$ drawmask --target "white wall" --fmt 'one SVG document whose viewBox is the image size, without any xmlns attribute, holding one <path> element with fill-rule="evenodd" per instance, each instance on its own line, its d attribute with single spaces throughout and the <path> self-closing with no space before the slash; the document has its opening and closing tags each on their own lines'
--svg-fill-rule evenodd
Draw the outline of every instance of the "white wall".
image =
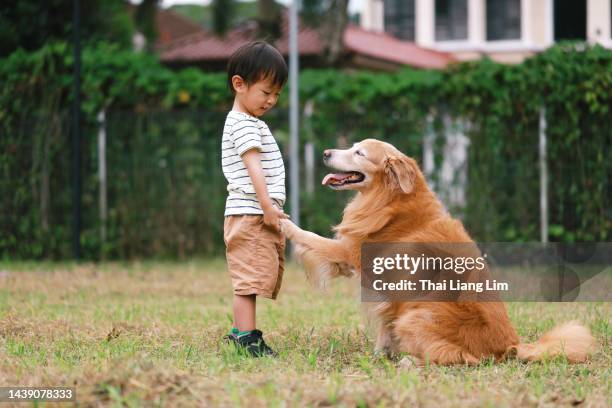
<svg viewBox="0 0 612 408">
<path fill-rule="evenodd" d="M 383 0 L 365 0 L 364 3 L 361 16 L 361 25 L 364 29 L 373 31 L 377 31 L 381 32 L 384 31 L 384 7 Z"/>
<path fill-rule="evenodd" d="M 468 0 L 468 39 L 453 41 L 435 41 L 435 0 L 415 0 L 416 25 L 415 42 L 420 46 L 454 54 L 459 60 L 479 58 L 485 53 L 500 61 L 509 62 L 518 62 L 535 52 L 541 51 L 554 43 L 554 0 L 521 0 L 521 38 L 516 40 L 486 41 L 486 0 Z M 592 42 L 598 42 L 612 49 L 610 13 L 611 0 L 587 0 L 587 39 Z M 367 29 L 380 31 L 384 29 L 384 8 L 382 0 L 364 0 L 362 26 Z"/>
<path fill-rule="evenodd" d="M 587 0 L 587 40 L 590 42 L 597 42 L 608 47 L 612 47 L 610 14 L 611 0 Z"/>
<path fill-rule="evenodd" d="M 415 42 L 422 47 L 430 48 L 434 46 L 435 40 L 434 9 L 434 1 L 428 0 L 416 0 L 415 3 L 416 28 L 415 37 Z"/>
</svg>

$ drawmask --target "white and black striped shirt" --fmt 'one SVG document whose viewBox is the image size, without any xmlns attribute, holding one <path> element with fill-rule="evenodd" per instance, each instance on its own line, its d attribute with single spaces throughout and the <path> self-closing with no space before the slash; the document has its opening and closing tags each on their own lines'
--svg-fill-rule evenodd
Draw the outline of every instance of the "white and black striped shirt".
<svg viewBox="0 0 612 408">
<path fill-rule="evenodd" d="M 247 214 L 264 214 L 259 203 L 250 177 L 241 157 L 246 151 L 255 148 L 261 152 L 261 163 L 270 198 L 282 208 L 286 200 L 285 189 L 285 170 L 280 150 L 267 125 L 262 121 L 248 114 L 232 110 L 228 114 L 224 126 L 222 144 L 222 169 L 228 184 L 228 196 L 226 201 L 225 216 Z"/>
</svg>

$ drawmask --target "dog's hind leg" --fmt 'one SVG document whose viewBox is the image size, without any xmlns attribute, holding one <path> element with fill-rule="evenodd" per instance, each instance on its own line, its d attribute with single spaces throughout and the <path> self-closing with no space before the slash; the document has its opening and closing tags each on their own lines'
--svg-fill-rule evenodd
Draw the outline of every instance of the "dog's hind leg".
<svg viewBox="0 0 612 408">
<path fill-rule="evenodd" d="M 432 341 L 428 341 L 426 345 L 419 341 L 419 345 L 415 348 L 415 342 L 411 339 L 400 339 L 399 344 L 399 348 L 401 352 L 407 352 L 414 356 L 413 360 L 418 361 L 420 365 L 430 364 L 445 365 L 460 365 L 464 364 L 471 365 L 475 365 L 479 363 L 479 359 L 474 356 L 466 350 L 457 345 L 448 342 L 443 340 Z"/>
<path fill-rule="evenodd" d="M 431 312 L 425 309 L 416 309 L 414 310 L 405 312 L 395 324 L 394 329 L 394 334 L 398 341 L 398 347 L 399 351 L 408 353 L 419 359 L 424 363 L 444 365 L 464 364 L 473 365 L 478 364 L 479 360 L 467 350 L 459 345 L 451 342 L 437 332 L 432 328 L 431 321 L 432 317 Z"/>
<path fill-rule="evenodd" d="M 422 358 L 426 361 L 428 360 L 432 363 L 442 365 L 453 365 L 460 364 L 475 365 L 479 363 L 478 359 L 470 353 L 459 346 L 445 341 L 438 341 L 429 344 L 424 350 Z"/>
</svg>

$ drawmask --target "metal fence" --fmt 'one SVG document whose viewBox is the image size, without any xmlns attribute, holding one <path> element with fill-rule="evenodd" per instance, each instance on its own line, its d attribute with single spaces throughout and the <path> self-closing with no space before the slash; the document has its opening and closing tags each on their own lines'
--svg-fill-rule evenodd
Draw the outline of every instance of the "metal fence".
<svg viewBox="0 0 612 408">
<path fill-rule="evenodd" d="M 223 254 L 222 234 L 226 184 L 221 168 L 221 135 L 226 112 L 183 110 L 143 112 L 111 110 L 98 117 L 100 123 L 88 123 L 84 130 L 82 167 L 83 189 L 83 228 L 81 238 L 84 256 L 90 258 L 176 257 Z M 546 162 L 542 162 L 541 138 L 545 135 L 539 118 L 534 118 L 527 134 L 490 135 L 480 131 L 472 124 L 441 114 L 422 120 L 407 115 L 388 124 L 384 121 L 347 116 L 323 128 L 314 121 L 307 110 L 301 121 L 301 219 L 303 227 L 330 236 L 330 227 L 340 221 L 343 208 L 351 193 L 329 191 L 318 184 L 327 171 L 320 159 L 325 148 L 346 146 L 368 137 L 386 140 L 420 162 L 432 185 L 451 212 L 463 219 L 478 240 L 501 241 L 548 239 L 548 233 L 541 234 L 551 204 L 545 200 L 555 196 L 556 182 L 569 183 L 573 180 L 545 180 Z M 70 257 L 71 206 L 69 114 L 39 114 L 22 117 L 17 128 L 0 135 L 0 162 L 2 169 L 0 188 L 2 204 L 0 250 L 5 258 Z M 287 167 L 289 166 L 287 113 L 278 109 L 264 118 L 277 138 Z M 566 211 L 561 217 L 557 210 L 551 212 L 552 224 L 573 225 Z M 506 144 L 492 143 L 498 137 L 508 138 Z M 579 160 L 590 160 L 592 149 Z M 551 192 L 540 189 L 550 185 Z"/>
</svg>

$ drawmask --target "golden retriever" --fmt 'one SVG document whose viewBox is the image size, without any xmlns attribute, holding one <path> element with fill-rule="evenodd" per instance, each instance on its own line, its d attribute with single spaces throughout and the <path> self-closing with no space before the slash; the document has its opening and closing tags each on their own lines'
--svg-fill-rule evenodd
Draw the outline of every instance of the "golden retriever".
<svg viewBox="0 0 612 408">
<path fill-rule="evenodd" d="M 356 194 L 345 208 L 342 222 L 335 227 L 336 239 L 329 239 L 301 229 L 289 220 L 281 220 L 283 231 L 294 244 L 308 274 L 316 280 L 323 281 L 339 276 L 359 276 L 361 244 L 365 242 L 429 242 L 468 243 L 473 242 L 460 221 L 452 218 L 428 186 L 424 176 L 415 161 L 387 143 L 372 139 L 367 139 L 346 150 L 331 149 L 324 152 L 324 163 L 339 173 L 326 175 L 322 183 L 336 190 L 357 190 Z M 476 364 L 482 359 L 503 360 L 513 355 L 521 360 L 532 361 L 563 354 L 571 362 L 583 362 L 594 349 L 594 340 L 589 329 L 574 321 L 558 326 L 543 336 L 534 344 L 521 343 L 509 319 L 505 305 L 501 302 L 396 302 L 388 301 L 375 304 L 373 310 L 380 323 L 375 349 L 381 352 L 393 353 L 400 352 L 409 353 L 418 366 L 428 360 L 431 364 Z"/>
</svg>

